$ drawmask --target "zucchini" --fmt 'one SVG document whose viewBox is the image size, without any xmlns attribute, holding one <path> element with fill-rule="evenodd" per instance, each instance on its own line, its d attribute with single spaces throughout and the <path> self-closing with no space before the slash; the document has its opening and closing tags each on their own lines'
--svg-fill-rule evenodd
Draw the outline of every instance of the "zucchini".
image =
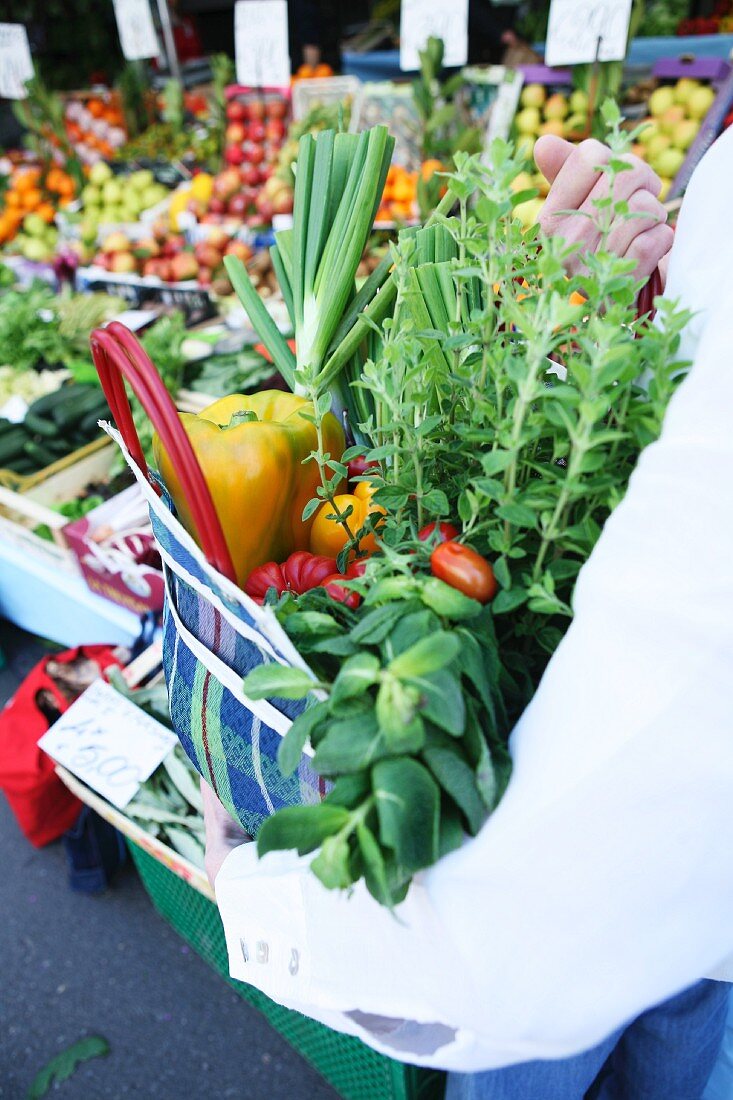
<svg viewBox="0 0 733 1100">
<path fill-rule="evenodd" d="M 53 453 L 40 443 L 33 440 L 28 440 L 24 446 L 24 453 L 36 464 L 36 468 L 41 469 L 56 462 L 59 457 Z"/>
<path fill-rule="evenodd" d="M 36 434 L 48 438 L 55 438 L 58 434 L 58 428 L 54 421 L 32 413 L 29 408 L 24 420 L 24 427 L 32 434 Z"/>
<path fill-rule="evenodd" d="M 14 431 L 3 434 L 0 438 L 0 467 L 4 466 L 23 453 L 24 446 L 28 439 L 28 435 L 21 425 L 16 425 Z"/>
</svg>

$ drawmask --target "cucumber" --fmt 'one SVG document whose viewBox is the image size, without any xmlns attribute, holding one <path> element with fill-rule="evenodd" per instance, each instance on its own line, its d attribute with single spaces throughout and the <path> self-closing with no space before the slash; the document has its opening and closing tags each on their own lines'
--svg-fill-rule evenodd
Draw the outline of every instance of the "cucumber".
<svg viewBox="0 0 733 1100">
<path fill-rule="evenodd" d="M 37 414 L 32 413 L 29 408 L 24 420 L 24 427 L 32 434 L 36 434 L 46 438 L 55 438 L 58 434 L 58 428 L 53 421 Z"/>
<path fill-rule="evenodd" d="M 12 422 L 4 417 L 0 417 L 0 437 L 8 433 L 13 430 L 17 426 Z"/>
<path fill-rule="evenodd" d="M 87 392 L 79 396 L 77 400 L 65 403 L 53 409 L 53 419 L 61 430 L 79 422 L 85 415 L 100 407 L 100 395 L 97 387 L 86 387 Z"/>
<path fill-rule="evenodd" d="M 85 415 L 79 424 L 79 432 L 89 439 L 95 438 L 99 430 L 97 426 L 99 420 L 105 418 L 105 411 L 95 410 Z"/>
<path fill-rule="evenodd" d="M 25 475 L 35 473 L 38 467 L 34 461 L 25 455 L 23 457 L 14 459 L 6 468 L 19 475 Z"/>
<path fill-rule="evenodd" d="M 40 443 L 33 440 L 28 440 L 25 444 L 23 449 L 26 456 L 36 464 L 36 468 L 41 469 L 52 464 L 58 460 L 58 456 L 53 453 Z"/>
<path fill-rule="evenodd" d="M 4 466 L 23 453 L 24 446 L 28 439 L 28 435 L 21 426 L 16 425 L 14 431 L 5 433 L 0 439 L 0 467 Z"/>
<path fill-rule="evenodd" d="M 46 415 L 51 414 L 54 408 L 87 392 L 89 387 L 80 383 L 69 383 L 56 390 L 42 396 L 32 403 L 28 411 L 34 415 Z"/>
<path fill-rule="evenodd" d="M 43 445 L 57 457 L 64 457 L 70 452 L 71 448 L 68 440 L 59 437 L 52 439 L 45 439 Z"/>
</svg>

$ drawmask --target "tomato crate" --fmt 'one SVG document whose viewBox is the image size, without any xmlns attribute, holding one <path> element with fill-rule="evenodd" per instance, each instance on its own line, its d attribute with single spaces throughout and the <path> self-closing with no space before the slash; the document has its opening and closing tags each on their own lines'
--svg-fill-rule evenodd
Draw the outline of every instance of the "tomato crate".
<svg viewBox="0 0 733 1100">
<path fill-rule="evenodd" d="M 216 905 L 212 900 L 128 837 L 128 846 L 143 883 L 157 911 L 234 989 L 240 997 L 264 1014 L 270 1024 L 328 1081 L 345 1100 L 442 1100 L 445 1084 L 444 1074 L 399 1063 L 376 1053 L 356 1038 L 338 1033 L 311 1019 L 275 1003 L 258 990 L 229 977 L 225 937 Z"/>
</svg>

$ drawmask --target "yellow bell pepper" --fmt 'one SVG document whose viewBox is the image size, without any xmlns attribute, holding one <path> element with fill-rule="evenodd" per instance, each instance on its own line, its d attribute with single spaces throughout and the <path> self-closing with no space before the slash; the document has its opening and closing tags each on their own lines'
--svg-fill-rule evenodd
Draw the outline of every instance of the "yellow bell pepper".
<svg viewBox="0 0 733 1100">
<path fill-rule="evenodd" d="M 312 413 L 313 405 L 302 397 L 279 391 L 266 391 L 249 396 L 235 395 L 216 401 L 198 414 L 179 414 L 208 485 L 233 562 L 238 582 L 243 584 L 253 570 L 268 561 L 283 562 L 294 550 L 308 550 L 313 518 L 303 523 L 302 514 L 307 502 L 315 497 L 320 478 L 316 461 L 303 462 L 317 446 L 316 427 L 302 413 Z M 183 491 L 157 434 L 153 438 L 153 450 L 158 469 L 175 504 L 180 521 L 195 538 L 196 533 Z M 345 444 L 342 427 L 333 415 L 328 413 L 323 422 L 324 449 L 339 461 Z"/>
<path fill-rule="evenodd" d="M 348 541 L 348 536 L 342 523 L 334 518 L 328 518 L 335 515 L 334 508 L 330 503 L 324 503 L 317 512 L 311 533 L 310 549 L 313 554 L 336 558 L 345 547 Z M 364 481 L 357 484 L 352 494 L 339 494 L 334 497 L 335 504 L 342 515 L 351 507 L 351 513 L 347 520 L 351 532 L 355 537 L 364 525 L 368 515 L 377 513 L 386 514 L 385 509 L 372 503 L 372 498 L 376 490 L 370 482 Z M 377 545 L 374 533 L 370 532 L 359 540 L 359 550 L 370 554 L 376 551 Z"/>
</svg>

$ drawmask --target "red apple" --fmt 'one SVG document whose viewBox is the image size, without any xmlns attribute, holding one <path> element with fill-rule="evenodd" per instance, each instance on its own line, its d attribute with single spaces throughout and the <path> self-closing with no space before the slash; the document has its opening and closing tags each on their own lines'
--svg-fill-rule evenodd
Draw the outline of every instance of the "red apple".
<svg viewBox="0 0 733 1100">
<path fill-rule="evenodd" d="M 243 184 L 247 187 L 257 187 L 261 180 L 261 174 L 259 169 L 253 165 L 249 165 L 241 170 L 241 177 Z"/>
<path fill-rule="evenodd" d="M 126 273 L 128 274 L 137 272 L 137 261 L 131 252 L 120 251 L 111 254 L 109 270 L 114 273 Z"/>
<path fill-rule="evenodd" d="M 195 246 L 194 255 L 201 268 L 214 269 L 219 266 L 222 260 L 222 254 L 220 250 L 207 241 L 201 241 Z"/>
<path fill-rule="evenodd" d="M 245 140 L 247 135 L 247 131 L 244 124 L 238 122 L 231 123 L 226 127 L 225 134 L 225 141 L 229 144 L 237 144 L 241 145 Z"/>
<path fill-rule="evenodd" d="M 231 100 L 227 105 L 225 111 L 226 117 L 229 122 L 244 122 L 248 116 L 248 109 L 245 103 L 238 100 Z"/>
<path fill-rule="evenodd" d="M 221 225 L 224 215 L 220 213 L 211 213 L 209 212 L 200 219 L 200 224 L 213 225 Z"/>
<path fill-rule="evenodd" d="M 293 196 L 291 192 L 282 191 L 273 201 L 272 206 L 275 214 L 291 214 L 293 211 Z"/>
<path fill-rule="evenodd" d="M 145 261 L 143 265 L 142 274 L 145 277 L 151 277 L 160 278 L 160 272 L 161 264 L 167 264 L 167 261 L 154 258 L 152 258 Z"/>
<path fill-rule="evenodd" d="M 264 183 L 272 176 L 274 169 L 274 164 L 263 162 L 258 169 L 261 182 Z"/>
<path fill-rule="evenodd" d="M 247 159 L 250 164 L 257 165 L 261 164 L 265 158 L 265 151 L 262 145 L 251 145 L 247 147 Z"/>
<path fill-rule="evenodd" d="M 246 200 L 248 207 L 254 205 L 255 202 L 260 191 L 260 187 L 245 187 L 242 193 Z"/>
<path fill-rule="evenodd" d="M 261 196 L 256 203 L 256 207 L 259 215 L 263 222 L 271 222 L 274 211 L 274 206 L 272 202 L 265 197 Z"/>
<path fill-rule="evenodd" d="M 208 212 L 212 214 L 223 214 L 226 208 L 224 200 L 214 195 L 209 201 Z"/>
<path fill-rule="evenodd" d="M 224 157 L 227 164 L 235 166 L 241 165 L 245 159 L 244 153 L 241 145 L 228 145 L 225 150 Z"/>
<path fill-rule="evenodd" d="M 237 239 L 232 239 L 226 247 L 225 252 L 226 255 L 232 255 L 236 256 L 244 263 L 248 262 L 254 254 L 252 249 L 249 245 L 242 241 Z"/>
<path fill-rule="evenodd" d="M 269 119 L 266 124 L 265 129 L 265 136 L 268 141 L 273 142 L 281 142 L 285 133 L 285 127 L 282 121 L 278 119 Z"/>
<path fill-rule="evenodd" d="M 222 253 L 230 240 L 230 235 L 222 228 L 215 228 L 207 235 L 206 243 L 210 246 L 214 248 L 220 253 Z"/>
<path fill-rule="evenodd" d="M 268 101 L 266 105 L 266 114 L 269 119 L 284 119 L 287 113 L 287 104 L 282 98 L 275 98 Z"/>
<path fill-rule="evenodd" d="M 210 286 L 213 280 L 212 270 L 206 266 L 200 266 L 199 269 L 197 278 L 200 285 L 205 286 Z"/>
<path fill-rule="evenodd" d="M 249 101 L 248 106 L 249 118 L 254 120 L 259 119 L 259 120 L 264 119 L 266 111 L 265 102 L 261 99 L 253 99 Z"/>
<path fill-rule="evenodd" d="M 227 211 L 229 215 L 239 218 L 243 218 L 248 210 L 249 203 L 245 194 L 242 191 L 229 200 Z"/>
<path fill-rule="evenodd" d="M 250 126 L 248 132 L 248 139 L 255 144 L 264 142 L 266 132 L 265 127 L 261 121 L 253 121 Z"/>
<path fill-rule="evenodd" d="M 159 278 L 163 281 L 170 281 L 171 277 L 171 265 L 169 260 L 165 259 L 160 259 L 156 261 L 158 266 L 157 271 L 158 278 Z"/>
<path fill-rule="evenodd" d="M 187 281 L 197 278 L 199 270 L 199 266 L 193 254 L 189 252 L 180 252 L 170 260 L 170 272 L 172 280 L 178 282 Z"/>
<path fill-rule="evenodd" d="M 225 202 L 240 189 L 241 185 L 240 174 L 234 167 L 230 167 L 217 175 L 214 180 L 213 189 L 214 195 Z"/>
</svg>

